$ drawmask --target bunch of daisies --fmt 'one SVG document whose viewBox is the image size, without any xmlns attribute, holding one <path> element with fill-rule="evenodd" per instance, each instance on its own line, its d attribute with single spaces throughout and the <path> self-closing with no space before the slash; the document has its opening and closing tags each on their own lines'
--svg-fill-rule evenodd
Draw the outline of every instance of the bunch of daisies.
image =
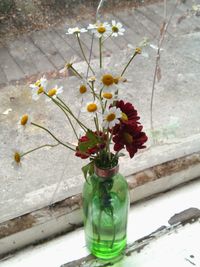
<svg viewBox="0 0 200 267">
<path fill-rule="evenodd" d="M 124 75 L 130 63 L 141 51 L 140 46 L 134 49 L 131 57 L 127 60 L 127 64 L 123 66 L 120 72 L 108 68 L 104 68 L 103 63 L 103 55 L 104 43 L 108 38 L 117 37 L 123 35 L 125 30 L 120 22 L 112 21 L 110 24 L 106 22 L 91 24 L 86 28 L 69 28 L 66 34 L 76 36 L 82 55 L 87 65 L 87 69 L 86 74 L 80 73 L 76 67 L 75 60 L 70 60 L 60 72 L 70 70 L 77 78 L 76 96 L 81 98 L 81 112 L 87 113 L 90 117 L 93 123 L 93 127 L 88 127 L 85 122 L 80 120 L 79 116 L 72 111 L 71 107 L 67 104 L 62 96 L 64 89 L 62 86 L 49 87 L 45 76 L 30 85 L 33 99 L 37 101 L 41 97 L 45 97 L 47 101 L 52 101 L 65 114 L 77 140 L 76 145 L 65 142 L 59 139 L 48 129 L 43 126 L 33 122 L 31 124 L 45 131 L 52 136 L 56 142 L 53 146 L 58 145 L 62 145 L 73 151 L 76 156 L 82 159 L 89 159 L 90 161 L 87 165 L 83 167 L 85 175 L 93 170 L 94 164 L 101 168 L 111 168 L 118 164 L 118 159 L 123 149 L 126 149 L 131 159 L 139 149 L 145 148 L 144 144 L 147 140 L 147 136 L 142 130 L 143 128 L 139 120 L 138 112 L 132 104 L 119 98 L 118 94 L 121 87 L 126 81 Z M 90 36 L 99 38 L 99 69 L 97 70 L 93 67 L 90 58 L 87 58 L 82 44 L 81 35 L 89 32 Z M 23 156 L 45 146 L 52 146 L 47 144 L 23 153 L 16 152 L 14 158 L 17 163 L 20 163 Z M 20 120 L 21 127 L 26 127 L 30 117 L 26 113 Z M 74 123 L 79 126 L 83 133 L 80 137 L 75 127 Z"/>
</svg>

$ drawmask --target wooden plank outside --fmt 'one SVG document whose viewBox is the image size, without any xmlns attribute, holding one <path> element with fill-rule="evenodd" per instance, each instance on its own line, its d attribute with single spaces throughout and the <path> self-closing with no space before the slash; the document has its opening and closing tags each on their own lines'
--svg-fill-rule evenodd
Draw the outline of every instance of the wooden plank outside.
<svg viewBox="0 0 200 267">
<path fill-rule="evenodd" d="M 171 15 L 172 17 L 172 18 L 168 28 L 168 31 L 174 35 L 181 35 L 190 33 L 194 31 L 195 27 L 195 25 L 194 16 L 187 16 L 187 10 L 185 9 L 183 4 L 178 4 L 176 8 L 176 3 L 173 3 L 175 2 L 169 0 L 168 2 L 167 0 L 167 15 L 168 21 Z M 155 8 L 154 11 L 157 14 L 162 14 L 163 12 L 163 5 L 162 3 L 158 3 Z M 199 24 L 197 25 L 200 25 L 200 20 L 199 18 Z M 180 7 L 182 6 L 183 8 Z"/>
<path fill-rule="evenodd" d="M 51 41 L 58 51 L 61 56 L 65 62 L 68 62 L 70 59 L 72 55 L 72 51 L 71 47 L 67 44 L 66 43 L 58 34 L 54 29 L 48 29 L 47 31 L 46 29 L 46 34 L 47 38 Z"/>
<path fill-rule="evenodd" d="M 157 25 L 150 20 L 149 19 L 145 14 L 140 12 L 140 9 L 135 9 L 133 13 L 134 16 L 137 21 L 140 21 L 141 25 L 142 23 L 145 28 L 146 28 L 148 33 L 147 33 L 149 37 L 149 39 L 158 39 L 158 37 L 160 30 L 158 26 L 159 25 Z"/>
<path fill-rule="evenodd" d="M 4 72 L 8 81 L 8 82 L 16 80 L 20 80 L 20 79 L 24 78 L 25 75 L 9 53 L 8 49 L 5 47 L 1 47 L 0 50 L 0 65 Z"/>
<path fill-rule="evenodd" d="M 66 34 L 67 30 L 67 27 L 66 27 L 61 26 L 54 29 L 56 32 L 63 40 L 66 44 L 68 46 L 71 48 L 71 56 L 72 56 L 76 55 L 80 60 L 84 60 L 84 59 L 81 53 L 76 37 L 73 35 L 68 35 Z M 85 45 L 83 45 L 83 49 L 84 49 L 86 54 L 88 53 L 89 49 L 90 48 L 85 47 Z"/>
<path fill-rule="evenodd" d="M 161 27 L 163 23 L 163 19 L 164 20 L 162 15 L 155 13 L 155 6 L 153 5 L 147 5 L 149 6 L 141 7 L 139 10 L 140 14 L 141 13 L 157 26 L 159 29 L 160 32 L 160 27 Z M 169 30 L 167 31 L 168 35 L 172 37 L 173 36 Z"/>
<path fill-rule="evenodd" d="M 4 72 L 1 66 L 0 67 L 0 85 L 3 85 L 7 83 L 8 81 Z"/>
<path fill-rule="evenodd" d="M 121 21 L 126 28 L 126 35 L 125 37 L 128 43 L 130 43 L 134 46 L 137 46 L 140 42 L 144 36 L 142 36 L 138 29 L 136 25 L 134 25 L 134 24 L 130 27 L 128 22 L 129 20 L 129 23 L 131 19 L 130 16 L 127 22 L 127 19 L 125 13 L 121 11 L 122 12 L 116 12 L 113 14 L 115 18 L 115 20 Z"/>
<path fill-rule="evenodd" d="M 56 69 L 59 69 L 64 65 L 65 61 L 61 56 L 56 48 L 52 42 L 46 37 L 45 30 L 41 30 L 43 31 L 39 31 L 32 33 L 31 37 L 36 47 L 37 47 L 45 54 L 48 59 Z"/>
<path fill-rule="evenodd" d="M 36 47 L 29 36 L 24 36 L 23 38 L 24 46 L 27 47 L 27 52 L 32 59 L 35 66 L 36 66 L 37 72 L 43 73 L 55 70 L 55 68 L 48 59 L 44 53 L 42 53 L 42 51 Z"/>
<path fill-rule="evenodd" d="M 27 77 L 37 73 L 37 69 L 33 61 L 33 59 L 28 52 L 28 48 L 25 44 L 23 39 L 20 38 L 11 42 L 7 42 L 7 45 L 10 53 L 17 63 L 21 68 Z"/>
</svg>

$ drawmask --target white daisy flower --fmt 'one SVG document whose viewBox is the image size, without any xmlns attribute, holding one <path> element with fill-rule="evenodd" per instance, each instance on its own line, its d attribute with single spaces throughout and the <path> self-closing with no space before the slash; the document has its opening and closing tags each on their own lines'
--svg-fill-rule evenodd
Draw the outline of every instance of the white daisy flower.
<svg viewBox="0 0 200 267">
<path fill-rule="evenodd" d="M 16 149 L 13 149 L 12 158 L 13 159 L 12 166 L 17 169 L 17 168 L 21 167 L 21 162 L 23 153 L 20 151 Z"/>
<path fill-rule="evenodd" d="M 37 80 L 34 84 L 30 84 L 30 88 L 32 89 L 32 96 L 33 100 L 38 100 L 40 96 L 40 95 L 44 93 L 47 86 L 47 80 L 45 76 L 44 75 L 41 79 Z"/>
<path fill-rule="evenodd" d="M 131 53 L 131 57 L 133 54 L 134 53 L 141 54 L 141 56 L 143 56 L 145 58 L 149 58 L 149 54 L 146 52 L 141 48 L 143 46 L 135 47 L 131 44 L 128 44 L 128 49 L 129 51 L 127 52 Z"/>
<path fill-rule="evenodd" d="M 30 122 L 29 115 L 27 114 L 23 114 L 20 119 L 18 123 L 20 125 L 25 127 L 26 125 L 30 124 Z"/>
<path fill-rule="evenodd" d="M 18 126 L 18 130 L 19 132 L 23 132 L 27 126 L 31 124 L 30 116 L 27 114 L 23 114 L 20 118 L 17 124 Z"/>
<path fill-rule="evenodd" d="M 57 95 L 62 93 L 63 91 L 63 86 L 59 87 L 56 85 L 55 87 L 49 90 L 47 94 L 48 94 L 49 97 L 45 100 L 48 102 L 51 101 L 51 98 L 55 98 L 54 99 L 58 96 Z"/>
<path fill-rule="evenodd" d="M 119 22 L 114 21 L 116 20 L 112 20 L 111 28 L 112 30 L 112 35 L 110 35 L 116 37 L 120 35 L 124 35 L 125 29 L 124 29 L 122 24 Z"/>
<path fill-rule="evenodd" d="M 115 92 L 103 92 L 102 95 L 104 103 L 106 101 L 109 105 L 115 101 L 117 100 L 117 94 L 116 96 Z"/>
<path fill-rule="evenodd" d="M 74 28 L 69 28 L 67 34 L 66 32 L 67 35 L 70 34 L 68 35 L 73 34 L 78 34 L 79 37 L 80 33 L 88 32 L 87 31 L 87 29 L 83 28 L 76 27 Z"/>
<path fill-rule="evenodd" d="M 64 67 L 65 68 L 63 68 L 58 72 L 62 74 L 68 73 L 67 72 L 73 65 L 77 60 L 77 56 L 73 56 L 69 61 L 69 62 L 66 63 Z"/>
<path fill-rule="evenodd" d="M 87 112 L 95 114 L 93 113 L 96 113 L 98 110 L 98 106 L 97 102 L 93 101 L 95 102 L 89 102 L 86 104 L 86 108 Z"/>
<path fill-rule="evenodd" d="M 98 82 L 100 83 L 100 87 L 103 87 L 105 92 L 109 92 L 111 91 L 113 92 L 117 91 L 119 85 L 122 80 L 122 77 L 119 76 L 115 73 L 109 70 L 103 69 L 97 75 Z"/>
<path fill-rule="evenodd" d="M 100 109 L 99 104 L 96 100 L 94 101 L 90 100 L 92 101 L 89 101 L 85 104 L 84 105 L 81 109 L 81 112 L 86 113 L 89 115 L 93 116 L 92 117 L 96 116 L 96 115 L 99 111 Z"/>
<path fill-rule="evenodd" d="M 112 107 L 108 110 L 106 110 L 103 116 L 103 121 L 102 126 L 107 129 L 109 128 L 110 129 L 114 127 L 114 126 L 120 122 L 119 119 L 121 118 L 122 114 L 121 110 L 120 109 L 115 107 Z"/>
<path fill-rule="evenodd" d="M 94 24 L 88 24 L 90 25 L 86 28 L 89 30 L 91 30 L 92 34 L 93 32 L 97 38 L 101 38 L 103 35 L 103 37 L 107 37 L 111 36 L 112 32 L 112 30 L 110 24 L 106 22 L 102 23 L 98 21 Z"/>
<path fill-rule="evenodd" d="M 78 85 L 77 89 L 77 93 L 76 95 L 78 98 L 85 99 L 89 96 L 91 92 L 88 84 L 84 82 L 82 82 Z"/>
</svg>

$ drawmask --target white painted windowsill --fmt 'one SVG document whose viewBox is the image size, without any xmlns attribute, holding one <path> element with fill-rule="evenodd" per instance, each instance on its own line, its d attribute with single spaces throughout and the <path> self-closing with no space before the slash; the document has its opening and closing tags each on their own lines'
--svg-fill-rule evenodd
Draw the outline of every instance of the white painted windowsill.
<svg viewBox="0 0 200 267">
<path fill-rule="evenodd" d="M 200 191 L 200 180 L 198 179 L 183 186 L 159 195 L 155 198 L 137 203 L 131 206 L 129 215 L 128 234 L 128 245 L 139 239 L 153 232 L 162 226 L 169 226 L 168 220 L 175 214 L 179 213 L 189 208 L 196 208 L 200 210 L 200 203 L 199 199 Z M 149 245 L 133 257 L 127 257 L 114 266 L 127 267 L 135 266 L 140 267 L 147 267 L 147 262 L 149 267 L 166 266 L 176 266 L 178 267 L 191 266 L 189 255 L 195 256 L 193 262 L 196 266 L 200 266 L 200 255 L 198 251 L 200 244 L 199 238 L 200 234 L 200 223 L 198 221 L 192 225 L 185 225 L 182 230 L 178 230 L 180 234 L 173 233 L 165 238 L 155 241 L 151 246 Z M 39 266 L 58 267 L 69 262 L 85 257 L 89 254 L 85 246 L 83 227 L 79 229 L 45 243 L 25 249 L 4 260 L 0 261 L 0 267 L 31 267 Z"/>
</svg>

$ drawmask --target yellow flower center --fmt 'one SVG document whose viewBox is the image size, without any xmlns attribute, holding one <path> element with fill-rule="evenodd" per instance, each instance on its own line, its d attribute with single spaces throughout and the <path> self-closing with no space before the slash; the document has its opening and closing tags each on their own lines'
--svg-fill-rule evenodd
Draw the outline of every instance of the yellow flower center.
<svg viewBox="0 0 200 267">
<path fill-rule="evenodd" d="M 38 89 L 37 93 L 38 95 L 44 92 L 44 88 L 40 86 Z"/>
<path fill-rule="evenodd" d="M 40 87 L 41 87 L 41 83 L 39 79 L 38 81 L 35 82 L 35 86 Z"/>
<path fill-rule="evenodd" d="M 95 103 L 91 103 L 87 105 L 87 111 L 90 112 L 95 112 L 97 109 L 97 105 Z"/>
<path fill-rule="evenodd" d="M 114 77 L 110 74 L 107 74 L 103 75 L 102 79 L 102 83 L 107 86 L 109 86 L 113 85 L 114 81 Z"/>
<path fill-rule="evenodd" d="M 125 121 L 128 121 L 128 116 L 124 113 L 122 111 L 122 115 L 121 119 Z"/>
<path fill-rule="evenodd" d="M 52 90 L 51 88 L 48 92 L 48 95 L 52 97 L 53 96 L 57 93 L 57 91 L 54 87 Z"/>
<path fill-rule="evenodd" d="M 114 120 L 116 117 L 117 116 L 113 113 L 111 113 L 107 115 L 106 120 L 106 121 L 110 122 Z"/>
<path fill-rule="evenodd" d="M 72 67 L 73 63 L 68 63 L 64 66 L 68 69 L 70 69 Z"/>
<path fill-rule="evenodd" d="M 119 28 L 115 26 L 113 26 L 112 29 L 112 31 L 116 33 L 119 32 Z"/>
<path fill-rule="evenodd" d="M 129 133 L 125 132 L 123 135 L 125 142 L 129 144 L 133 143 L 133 138 Z"/>
<path fill-rule="evenodd" d="M 107 92 L 103 93 L 103 97 L 106 99 L 112 99 L 113 95 L 113 94 L 108 92 L 106 93 Z"/>
<path fill-rule="evenodd" d="M 135 53 L 140 54 L 141 54 L 142 50 L 140 47 L 138 47 L 135 49 Z"/>
<path fill-rule="evenodd" d="M 117 84 L 119 83 L 120 77 L 114 77 L 114 83 Z"/>
<path fill-rule="evenodd" d="M 24 125 L 22 126 L 26 125 L 26 124 L 28 120 L 28 115 L 26 114 L 22 116 L 21 121 L 20 120 L 21 125 Z"/>
<path fill-rule="evenodd" d="M 17 152 L 15 152 L 14 157 L 15 162 L 20 163 L 21 159 L 21 157 L 19 153 Z"/>
<path fill-rule="evenodd" d="M 106 28 L 103 26 L 99 26 L 97 29 L 97 30 L 100 34 L 104 34 L 102 33 L 106 32 Z"/>
<path fill-rule="evenodd" d="M 87 92 L 87 89 L 85 85 L 81 85 L 79 89 L 80 93 L 83 94 Z"/>
</svg>

